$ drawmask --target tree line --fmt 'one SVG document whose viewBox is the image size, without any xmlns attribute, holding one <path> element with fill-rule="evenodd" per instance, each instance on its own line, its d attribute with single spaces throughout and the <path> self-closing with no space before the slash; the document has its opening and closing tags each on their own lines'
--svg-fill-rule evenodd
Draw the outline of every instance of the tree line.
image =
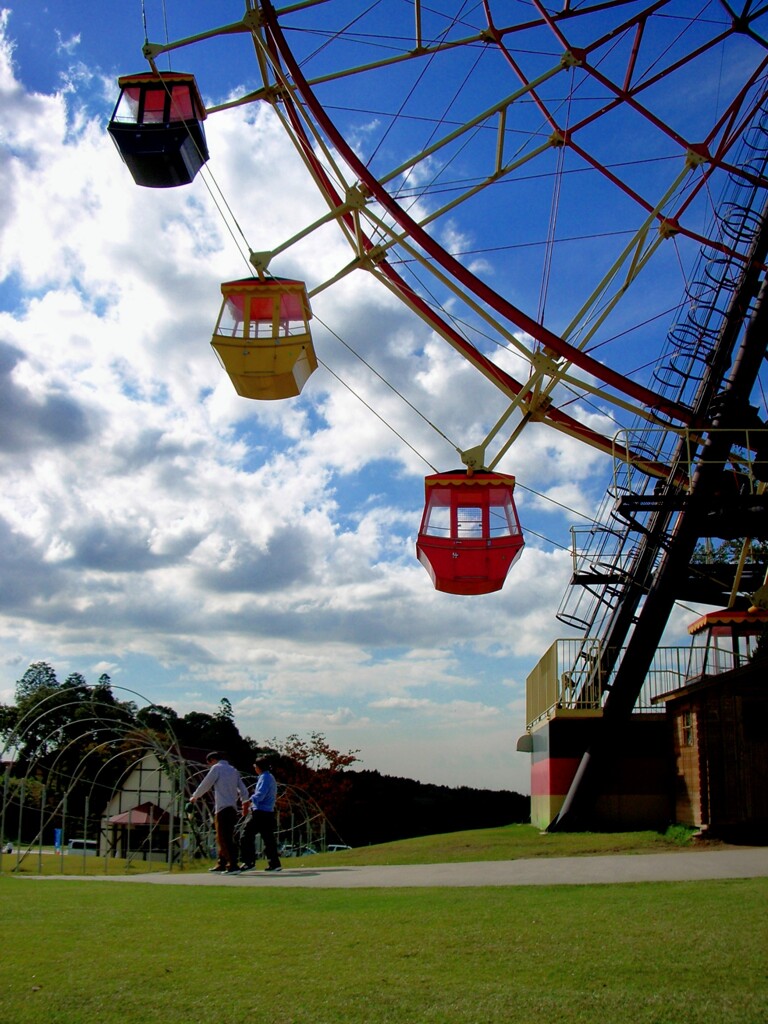
<svg viewBox="0 0 768 1024">
<path fill-rule="evenodd" d="M 320 732 L 257 741 L 239 732 L 230 701 L 223 697 L 215 713 L 192 711 L 180 716 L 173 708 L 161 705 L 140 706 L 133 700 L 116 697 L 109 675 L 102 674 L 93 686 L 80 673 L 72 673 L 61 683 L 47 662 L 33 662 L 16 684 L 14 703 L 0 705 L 0 736 L 14 754 L 6 786 L 24 787 L 24 801 L 51 804 L 66 790 L 70 813 L 82 813 L 87 800 L 95 801 L 93 779 L 98 776 L 100 792 L 105 793 L 118 783 L 138 748 L 151 742 L 158 749 L 175 746 L 186 756 L 202 758 L 207 750 L 221 750 L 242 771 L 248 774 L 256 757 L 269 752 L 279 783 L 303 792 L 319 805 L 338 839 L 355 846 L 453 831 L 498 826 L 530 820 L 530 799 L 520 793 L 428 784 L 360 768 L 359 750 L 337 751 Z"/>
</svg>

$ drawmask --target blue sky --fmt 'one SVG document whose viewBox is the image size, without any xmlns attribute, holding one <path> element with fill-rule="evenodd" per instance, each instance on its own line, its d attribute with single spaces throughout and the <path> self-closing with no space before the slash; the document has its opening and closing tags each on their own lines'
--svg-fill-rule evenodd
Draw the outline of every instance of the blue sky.
<svg viewBox="0 0 768 1024">
<path fill-rule="evenodd" d="M 244 275 L 242 258 L 201 176 L 187 189 L 149 190 L 135 187 L 105 131 L 120 74 L 143 70 L 141 3 L 104 5 L 82 0 L 40 8 L 13 5 L 2 14 L 0 46 L 0 310 L 2 594 L 0 598 L 0 692 L 6 701 L 30 661 L 48 660 L 62 679 L 73 670 L 94 682 L 99 674 L 179 711 L 212 710 L 227 696 L 242 731 L 258 740 L 320 730 L 338 747 L 359 749 L 363 767 L 435 782 L 528 790 L 528 763 L 513 747 L 524 727 L 525 677 L 554 637 L 570 634 L 554 617 L 570 575 L 569 527 L 593 515 L 612 473 L 610 458 L 535 423 L 498 467 L 515 475 L 527 547 L 501 593 L 469 599 L 436 593 L 413 553 L 426 473 L 458 466 L 457 451 L 479 442 L 506 405 L 500 395 L 370 275 L 354 273 L 313 300 L 316 348 L 323 364 L 296 401 L 258 404 L 237 397 L 208 344 L 220 301 L 219 282 Z M 549 288 L 542 290 L 546 232 L 552 213 L 552 160 L 442 219 L 435 234 L 506 297 L 560 331 L 643 218 L 632 202 L 576 163 L 566 165 Z M 207 122 L 211 174 L 253 250 L 271 249 L 324 215 L 323 201 L 269 106 L 249 106 L 212 115 Z M 510 91 L 497 64 L 469 84 L 477 52 L 425 77 L 405 66 L 356 88 L 329 84 L 322 100 L 377 175 L 439 132 Z M 600 358 L 647 383 L 694 250 L 684 239 L 662 252 L 605 332 Z M 173 69 L 193 71 L 209 106 L 259 85 L 253 50 L 240 38 L 202 44 L 173 57 Z M 615 117 L 608 133 L 629 181 L 659 198 L 678 154 L 657 140 L 640 140 L 631 117 Z M 331 225 L 287 250 L 269 269 L 317 287 L 351 259 L 340 233 Z M 445 166 L 418 166 L 408 187 L 434 174 L 434 189 L 413 198 L 422 212 L 483 165 L 493 147 L 481 132 Z M 210 3 L 167 4 L 170 38 L 213 27 Z M 725 98 L 739 50 L 713 56 L 719 76 L 693 92 L 706 115 Z M 297 32 L 308 72 L 317 75 L 350 57 Z M 601 401 L 573 404 L 590 425 L 612 435 L 623 415 Z M 385 38 L 375 4 L 367 32 L 350 51 L 360 59 Z M 526 361 L 487 339 L 487 350 L 525 378 Z M 439 299 L 480 339 L 484 328 L 443 291 Z M 146 1 L 150 39 L 164 36 L 161 4 Z M 335 1 L 320 13 L 341 23 L 358 5 Z M 544 37 L 531 65 L 550 66 L 558 52 Z M 216 4 L 221 23 L 241 18 L 241 3 Z M 465 4 L 466 18 L 456 30 L 469 34 L 478 10 Z M 385 387 L 349 349 L 361 354 L 397 391 Z M 691 613 L 681 608 L 671 630 L 678 635 Z M 707 215 L 704 202 L 690 216 L 699 228 Z M 528 108 L 513 129 L 530 132 Z M 401 19 L 409 6 L 397 4 L 387 14 Z M 582 92 L 572 102 L 599 103 Z"/>
</svg>

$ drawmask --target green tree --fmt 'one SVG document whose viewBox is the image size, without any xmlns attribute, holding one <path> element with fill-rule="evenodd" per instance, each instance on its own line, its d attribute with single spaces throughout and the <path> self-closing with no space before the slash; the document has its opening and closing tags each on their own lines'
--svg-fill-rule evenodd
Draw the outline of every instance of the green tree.
<svg viewBox="0 0 768 1024">
<path fill-rule="evenodd" d="M 692 560 L 695 565 L 734 565 L 739 562 L 745 541 L 741 539 L 732 539 L 720 541 L 709 538 L 696 546 Z M 762 565 L 768 564 L 768 542 L 762 541 L 748 540 L 747 560 Z"/>
<path fill-rule="evenodd" d="M 74 672 L 67 677 L 62 685 L 66 688 L 80 688 L 87 687 L 87 682 L 84 676 L 78 672 Z"/>
<path fill-rule="evenodd" d="M 102 673 L 92 691 L 94 701 L 97 701 L 105 705 L 114 705 L 117 703 L 112 690 L 111 679 L 108 674 Z"/>
<path fill-rule="evenodd" d="M 177 713 L 173 708 L 162 705 L 150 705 L 138 710 L 136 716 L 137 723 L 146 728 L 158 734 L 165 735 L 172 733 L 176 735 L 180 719 Z"/>
<path fill-rule="evenodd" d="M 58 688 L 59 684 L 54 670 L 47 662 L 33 662 L 25 672 L 21 679 L 17 681 L 15 692 L 17 701 L 32 696 L 37 693 Z"/>
<path fill-rule="evenodd" d="M 350 790 L 350 777 L 344 773 L 344 769 L 359 761 L 358 750 L 350 750 L 345 753 L 337 750 L 329 743 L 324 735 L 318 732 L 312 732 L 307 740 L 293 733 L 282 741 L 273 738 L 266 749 L 277 751 L 279 756 L 275 764 L 275 771 L 280 781 L 303 791 L 314 799 L 332 824 L 343 808 Z"/>
<path fill-rule="evenodd" d="M 219 709 L 217 712 L 215 717 L 219 720 L 234 724 L 234 714 L 231 702 L 227 697 L 222 697 L 219 703 Z"/>
<path fill-rule="evenodd" d="M 189 712 L 179 720 L 176 730 L 177 738 L 182 745 L 201 749 L 222 751 L 227 753 L 231 762 L 242 770 L 247 770 L 253 762 L 255 749 L 251 742 L 240 734 L 234 719 L 220 709 L 216 714 L 201 712 Z"/>
<path fill-rule="evenodd" d="M 66 799 L 67 814 L 71 817 L 81 814 L 90 799 L 91 807 L 110 790 L 134 754 L 116 758 L 115 754 L 128 749 L 128 734 L 135 728 L 136 708 L 132 702 L 115 701 L 110 689 L 89 686 L 82 673 L 74 672 L 60 686 L 50 666 L 43 662 L 32 663 L 17 685 L 15 704 L 0 706 L 0 735 L 15 752 L 12 774 L 19 784 L 18 791 L 28 794 L 37 792 L 28 784 L 34 781 L 45 795 L 45 805 L 49 811 L 46 828 L 53 827 Z M 24 829 L 39 827 L 39 819 L 25 821 Z M 26 805 L 30 806 L 31 797 L 25 798 Z"/>
<path fill-rule="evenodd" d="M 299 765 L 315 773 L 326 772 L 336 772 L 358 761 L 359 750 L 352 750 L 342 753 L 331 746 L 324 735 L 318 732 L 312 732 L 307 740 L 303 739 L 297 734 L 291 734 L 282 741 L 272 740 L 272 744 L 278 752 L 289 757 Z"/>
</svg>

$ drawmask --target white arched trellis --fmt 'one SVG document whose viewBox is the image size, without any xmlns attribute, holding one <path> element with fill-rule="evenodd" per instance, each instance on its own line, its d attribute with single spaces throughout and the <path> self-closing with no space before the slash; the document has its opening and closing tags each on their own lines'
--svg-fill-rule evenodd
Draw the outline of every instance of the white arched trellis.
<svg viewBox="0 0 768 1024">
<path fill-rule="evenodd" d="M 202 800 L 189 809 L 187 799 L 207 770 L 202 752 L 182 747 L 167 721 L 162 732 L 142 726 L 136 715 L 139 710 L 164 711 L 132 689 L 114 686 L 124 700 L 102 699 L 96 687 L 88 700 L 67 700 L 61 689 L 47 695 L 27 711 L 3 741 L 2 756 L 4 771 L 0 825 L 0 870 L 67 873 L 120 872 L 128 870 L 184 870 L 216 854 L 212 805 Z M 312 797 L 295 787 L 280 785 L 278 805 L 278 838 L 287 855 L 325 848 L 329 828 L 324 813 Z M 255 780 L 244 774 L 246 785 Z"/>
</svg>

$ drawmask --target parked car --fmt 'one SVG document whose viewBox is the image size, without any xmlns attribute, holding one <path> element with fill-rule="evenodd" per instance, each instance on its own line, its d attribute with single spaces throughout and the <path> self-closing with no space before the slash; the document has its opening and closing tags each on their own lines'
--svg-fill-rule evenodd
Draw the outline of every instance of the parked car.
<svg viewBox="0 0 768 1024">
<path fill-rule="evenodd" d="M 326 852 L 336 852 L 348 850 L 353 849 L 349 845 L 343 844 L 331 844 L 326 847 Z"/>
<path fill-rule="evenodd" d="M 72 839 L 68 841 L 68 853 L 81 855 L 94 856 L 98 855 L 98 844 L 96 840 L 76 839 Z"/>
</svg>

